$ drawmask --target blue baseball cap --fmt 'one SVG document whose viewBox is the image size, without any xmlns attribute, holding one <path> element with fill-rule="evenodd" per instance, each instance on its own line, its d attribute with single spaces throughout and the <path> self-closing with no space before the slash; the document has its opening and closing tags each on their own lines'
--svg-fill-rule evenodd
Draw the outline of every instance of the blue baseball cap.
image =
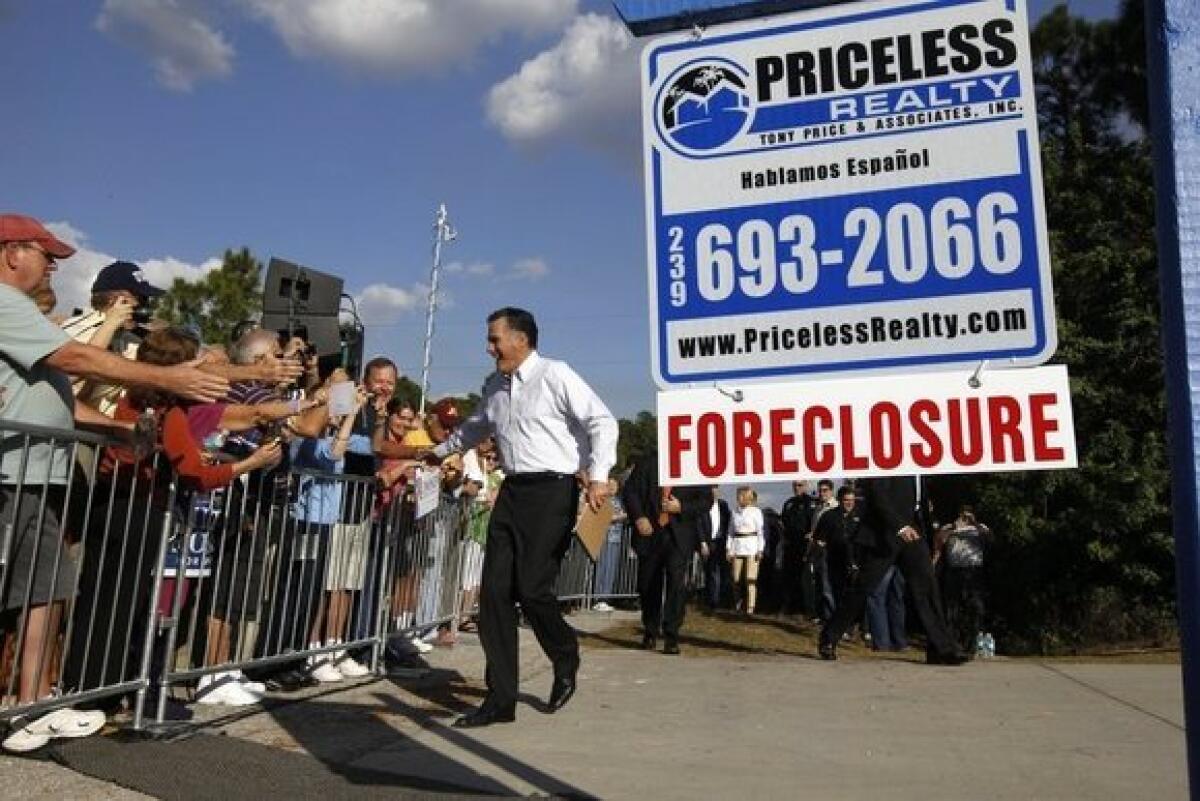
<svg viewBox="0 0 1200 801">
<path fill-rule="evenodd" d="M 155 287 L 146 280 L 140 268 L 136 264 L 125 261 L 116 261 L 103 268 L 97 276 L 91 288 L 92 293 L 111 291 L 128 291 L 137 296 L 146 298 L 162 296 L 166 290 Z"/>
</svg>

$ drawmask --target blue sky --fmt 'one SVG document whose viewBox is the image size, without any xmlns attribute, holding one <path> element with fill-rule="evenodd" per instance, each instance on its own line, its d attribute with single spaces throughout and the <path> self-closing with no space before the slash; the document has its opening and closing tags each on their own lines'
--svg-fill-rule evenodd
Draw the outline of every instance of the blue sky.
<svg viewBox="0 0 1200 801">
<path fill-rule="evenodd" d="M 203 274 L 226 247 L 249 246 L 258 257 L 280 256 L 344 276 L 369 325 L 368 352 L 391 354 L 409 375 L 418 376 L 434 210 L 445 201 L 460 238 L 446 250 L 446 307 L 439 318 L 432 382 L 434 396 L 477 389 L 490 364 L 483 351 L 483 318 L 490 309 L 511 303 L 532 309 L 543 325 L 543 352 L 572 362 L 621 416 L 654 406 L 649 370 L 636 62 L 637 44 L 626 37 L 608 3 L 597 0 L 406 0 L 367 4 L 344 0 L 0 0 L 8 122 L 0 133 L 8 207 L 54 222 L 84 250 L 59 270 L 59 294 L 78 304 L 97 268 L 114 256 L 140 262 L 158 281 Z M 1118 0 L 1075 0 L 1072 10 L 1090 16 L 1111 15 Z M 1031 0 L 1031 17 L 1041 16 L 1053 3 Z"/>
</svg>

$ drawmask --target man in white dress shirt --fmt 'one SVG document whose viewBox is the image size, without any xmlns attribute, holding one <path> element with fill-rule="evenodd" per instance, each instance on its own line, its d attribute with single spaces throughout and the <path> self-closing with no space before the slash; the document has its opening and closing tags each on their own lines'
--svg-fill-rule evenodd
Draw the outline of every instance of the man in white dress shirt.
<svg viewBox="0 0 1200 801">
<path fill-rule="evenodd" d="M 614 417 L 592 389 L 565 363 L 541 357 L 537 352 L 538 330 L 533 316 L 520 308 L 505 307 L 488 316 L 488 350 L 498 369 L 486 379 L 478 408 L 433 454 L 439 458 L 465 450 L 494 433 L 501 467 L 506 475 L 491 515 L 487 536 L 480 600 L 479 634 L 486 658 L 488 695 L 478 709 L 454 722 L 456 727 L 467 728 L 514 721 L 518 687 L 517 602 L 555 669 L 548 707 L 553 713 L 574 695 L 580 648 L 574 631 L 563 618 L 553 588 L 574 525 L 578 505 L 577 475 L 586 476 L 586 501 L 595 511 L 608 502 L 608 474 L 615 463 L 618 428 Z"/>
</svg>

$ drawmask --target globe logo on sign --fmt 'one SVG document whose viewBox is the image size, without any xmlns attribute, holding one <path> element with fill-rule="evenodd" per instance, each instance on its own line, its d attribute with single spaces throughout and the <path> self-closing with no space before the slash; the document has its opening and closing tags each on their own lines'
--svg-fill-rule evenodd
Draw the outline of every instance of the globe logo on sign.
<svg viewBox="0 0 1200 801">
<path fill-rule="evenodd" d="M 744 77 L 738 74 L 732 64 L 713 61 L 692 62 L 680 69 L 667 83 L 660 100 L 660 124 L 665 136 L 678 145 L 693 151 L 710 151 L 727 144 L 743 130 L 751 114 L 751 101 L 746 89 Z"/>
</svg>

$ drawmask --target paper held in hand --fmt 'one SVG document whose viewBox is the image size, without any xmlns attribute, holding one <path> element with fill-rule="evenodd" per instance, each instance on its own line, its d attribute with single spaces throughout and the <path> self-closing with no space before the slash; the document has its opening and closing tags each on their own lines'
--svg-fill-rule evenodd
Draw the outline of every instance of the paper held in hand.
<svg viewBox="0 0 1200 801">
<path fill-rule="evenodd" d="M 613 514 L 612 504 L 606 501 L 597 513 L 585 501 L 581 501 L 582 505 L 582 512 L 579 518 L 575 532 L 581 543 L 594 563 L 598 561 Z"/>
</svg>

